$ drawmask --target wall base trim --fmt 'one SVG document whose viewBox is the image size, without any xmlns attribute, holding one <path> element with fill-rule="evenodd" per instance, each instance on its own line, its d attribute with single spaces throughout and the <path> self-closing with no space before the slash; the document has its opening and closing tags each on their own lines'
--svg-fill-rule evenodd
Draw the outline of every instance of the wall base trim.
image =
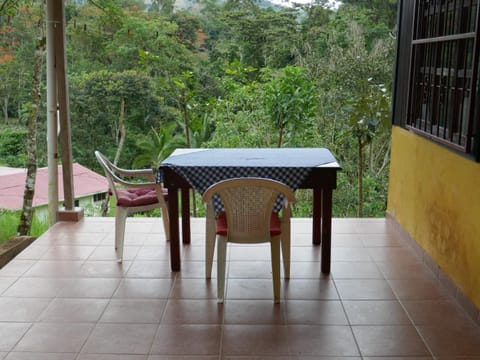
<svg viewBox="0 0 480 360">
<path fill-rule="evenodd" d="M 386 218 L 392 228 L 396 232 L 400 239 L 406 243 L 414 252 L 417 257 L 431 270 L 435 277 L 449 294 L 450 294 L 473 321 L 478 325 L 480 325 L 480 310 L 462 291 L 449 276 L 445 273 L 431 256 L 414 240 L 388 211 L 386 213 Z"/>
</svg>

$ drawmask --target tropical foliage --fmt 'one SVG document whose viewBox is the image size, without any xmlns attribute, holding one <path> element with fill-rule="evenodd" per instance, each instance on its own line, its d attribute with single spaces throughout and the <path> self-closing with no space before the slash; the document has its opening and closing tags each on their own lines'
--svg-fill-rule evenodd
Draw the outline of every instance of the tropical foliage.
<svg viewBox="0 0 480 360">
<path fill-rule="evenodd" d="M 390 140 L 390 110 L 396 12 L 395 1 L 359 0 L 344 1 L 337 10 L 330 8 L 327 1 L 319 0 L 308 5 L 293 7 L 270 6 L 252 0 L 198 1 L 194 11 L 176 10 L 172 1 L 154 1 L 148 6 L 141 0 L 110 1 L 100 0 L 95 2 L 67 1 L 67 51 L 74 161 L 98 170 L 93 153 L 96 148 L 112 158 L 116 155 L 120 166 L 155 167 L 176 147 L 328 147 L 342 166 L 334 199 L 334 216 L 385 216 Z M 39 2 L 3 0 L 0 17 L 0 102 L 2 106 L 0 121 L 0 164 L 11 166 L 26 166 L 25 138 L 31 90 L 36 28 L 44 23 L 32 15 Z M 39 113 L 37 132 L 37 163 L 46 166 L 46 111 L 43 107 Z M 304 216 L 309 214 L 310 193 L 302 193 L 294 214 Z M 41 95 L 45 99 L 45 85 Z"/>
</svg>

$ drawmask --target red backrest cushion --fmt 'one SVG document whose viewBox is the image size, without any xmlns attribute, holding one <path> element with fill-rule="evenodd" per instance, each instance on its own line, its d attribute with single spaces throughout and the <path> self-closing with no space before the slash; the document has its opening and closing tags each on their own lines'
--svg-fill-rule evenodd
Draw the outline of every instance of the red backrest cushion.
<svg viewBox="0 0 480 360">
<path fill-rule="evenodd" d="M 117 206 L 127 207 L 147 205 L 157 203 L 158 201 L 156 190 L 153 188 L 139 188 L 137 189 L 133 188 L 128 189 L 118 189 L 117 192 L 118 197 L 117 200 Z M 164 197 L 168 194 L 164 191 Z"/>
<path fill-rule="evenodd" d="M 226 214 L 224 211 L 221 211 L 218 216 L 216 223 L 216 235 L 227 236 L 227 228 L 228 230 Z M 272 212 L 270 224 L 270 236 L 276 236 L 281 234 L 281 222 L 277 212 Z"/>
</svg>

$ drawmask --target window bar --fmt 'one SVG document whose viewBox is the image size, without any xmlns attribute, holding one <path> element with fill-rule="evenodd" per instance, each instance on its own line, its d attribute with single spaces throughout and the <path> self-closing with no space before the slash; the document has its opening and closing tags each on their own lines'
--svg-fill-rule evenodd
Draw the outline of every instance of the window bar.
<svg viewBox="0 0 480 360">
<path fill-rule="evenodd" d="M 433 80 L 431 91 L 432 91 L 432 106 L 430 126 L 430 134 L 435 134 L 438 138 L 438 130 L 440 123 L 438 116 L 438 112 L 440 105 L 440 100 L 441 74 L 439 74 L 439 66 L 441 65 L 442 47 L 442 43 L 435 43 L 435 48 L 433 60 L 434 60 L 433 65 L 431 69 Z"/>
<path fill-rule="evenodd" d="M 406 123 L 407 127 L 410 126 L 415 126 L 414 122 L 416 117 L 415 106 L 413 102 L 414 96 L 411 96 L 416 93 L 417 85 L 417 72 L 418 66 L 416 66 L 418 54 L 417 54 L 419 46 L 414 45 L 413 42 L 410 44 L 411 50 L 411 56 L 409 66 L 410 70 L 409 81 L 409 88 L 407 102 L 407 116 Z M 414 40 L 418 38 L 419 29 L 420 25 L 419 26 L 420 21 L 418 21 L 421 13 L 422 7 L 421 3 L 416 2 L 413 13 L 414 17 L 412 24 L 412 39 Z"/>
<path fill-rule="evenodd" d="M 425 52 L 423 60 L 424 68 L 424 78 L 425 80 L 423 89 L 425 98 L 424 102 L 425 112 L 421 113 L 423 122 L 420 123 L 418 128 L 425 132 L 430 132 L 428 128 L 430 121 L 429 122 L 432 107 L 431 98 L 432 76 L 433 49 L 433 45 L 430 43 L 425 45 Z M 430 5 L 428 9 L 429 22 L 429 26 L 428 31 L 425 38 L 432 37 L 434 34 L 434 30 L 436 25 L 435 18 L 436 10 L 436 6 L 437 0 L 433 0 Z"/>
<path fill-rule="evenodd" d="M 423 2 L 420 3 L 418 3 L 414 12 L 415 15 L 413 25 L 414 25 L 413 34 L 413 39 L 418 39 L 422 37 L 422 35 L 425 31 L 426 26 L 428 25 L 424 7 L 423 6 Z M 415 21 L 415 19 L 419 19 L 421 18 L 425 20 L 423 21 Z"/>
<path fill-rule="evenodd" d="M 474 64 L 478 64 L 479 56 L 479 43 L 480 39 L 479 28 L 480 16 L 478 8 L 478 1 L 475 1 L 475 5 L 472 4 L 472 11 L 475 10 L 475 27 L 476 35 L 473 47 L 472 71 L 470 99 L 469 104 L 469 108 L 472 109 L 474 105 L 475 97 L 475 91 L 477 87 L 478 67 Z M 470 110 L 468 118 L 468 124 L 465 145 L 465 150 L 468 152 L 472 149 L 472 132 L 475 112 Z"/>
<path fill-rule="evenodd" d="M 458 119 L 455 125 L 455 131 L 458 135 L 458 138 L 456 142 L 459 145 L 461 145 L 462 131 L 462 125 L 464 120 L 465 102 L 465 96 L 467 95 L 468 79 L 468 54 L 467 54 L 469 47 L 470 39 L 466 39 L 461 41 L 461 46 L 466 47 L 467 50 L 463 49 L 459 49 L 459 53 L 464 54 L 462 59 L 463 65 L 462 63 L 461 71 L 463 71 L 463 75 L 461 78 L 461 85 L 459 91 L 460 106 L 459 110 Z M 466 109 L 468 112 L 468 107 Z M 452 138 L 453 142 L 455 140 Z"/>
<path fill-rule="evenodd" d="M 445 63 L 447 73 L 446 77 L 445 94 L 445 100 L 443 116 L 445 125 L 444 125 L 442 137 L 444 139 L 448 139 L 448 129 L 451 129 L 452 123 L 452 116 L 449 116 L 451 107 L 451 102 L 454 97 L 452 94 L 452 89 L 455 89 L 452 86 L 452 74 L 453 66 L 452 66 L 455 44 L 456 44 L 455 40 L 447 43 L 447 47 Z M 451 34 L 457 33 L 457 29 L 456 24 L 459 24 L 458 18 L 459 8 L 458 0 L 454 0 L 452 4 L 449 28 Z M 463 0 L 461 5 L 463 7 Z"/>
<path fill-rule="evenodd" d="M 451 103 L 453 98 L 452 91 L 454 88 L 452 85 L 452 77 L 453 65 L 452 60 L 453 62 L 454 49 L 456 42 L 453 41 L 448 43 L 448 47 L 446 61 L 446 67 L 447 73 L 445 95 L 445 100 L 444 113 L 445 125 L 443 131 L 442 138 L 447 139 L 448 134 L 446 129 L 451 129 L 452 120 L 452 116 L 449 116 L 450 111 L 451 107 Z"/>
<path fill-rule="evenodd" d="M 463 97 L 461 82 L 459 74 L 461 70 L 461 56 L 464 52 L 464 44 L 465 40 L 458 40 L 456 48 L 455 65 L 455 74 L 454 97 L 454 107 L 452 112 L 452 116 L 451 123 L 449 129 L 449 133 L 448 140 L 452 143 L 454 143 L 454 137 L 456 130 L 458 126 L 458 122 L 461 117 L 463 113 Z M 465 13 L 465 0 L 462 0 L 461 6 L 459 9 L 459 13 L 458 17 L 459 23 L 459 33 L 465 32 L 465 31 L 470 29 L 470 27 L 465 19 L 466 17 L 469 18 L 467 10 L 467 16 Z M 464 77 L 466 74 L 464 72 Z"/>
</svg>

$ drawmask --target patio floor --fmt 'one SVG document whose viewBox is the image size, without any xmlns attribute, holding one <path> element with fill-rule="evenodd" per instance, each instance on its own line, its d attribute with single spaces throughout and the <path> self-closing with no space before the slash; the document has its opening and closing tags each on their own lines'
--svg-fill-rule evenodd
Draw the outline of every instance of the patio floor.
<svg viewBox="0 0 480 360">
<path fill-rule="evenodd" d="M 399 238 L 385 219 L 333 219 L 332 272 L 328 277 L 320 275 L 320 248 L 311 245 L 311 219 L 293 219 L 292 230 L 291 280 L 282 280 L 282 303 L 275 305 L 272 300 L 273 292 L 271 280 L 269 247 L 264 245 L 230 247 L 226 299 L 223 305 L 216 303 L 216 279 L 204 280 L 204 218 L 192 219 L 192 245 L 182 245 L 182 272 L 170 273 L 169 246 L 165 241 L 160 220 L 152 218 L 128 219 L 124 263 L 116 263 L 113 247 L 113 218 L 87 218 L 78 223 L 58 223 L 0 271 L 0 359 L 14 360 L 89 360 L 256 359 L 313 359 L 352 360 L 362 359 L 455 360 L 480 359 L 480 329 L 453 300 L 429 270 Z"/>
</svg>

